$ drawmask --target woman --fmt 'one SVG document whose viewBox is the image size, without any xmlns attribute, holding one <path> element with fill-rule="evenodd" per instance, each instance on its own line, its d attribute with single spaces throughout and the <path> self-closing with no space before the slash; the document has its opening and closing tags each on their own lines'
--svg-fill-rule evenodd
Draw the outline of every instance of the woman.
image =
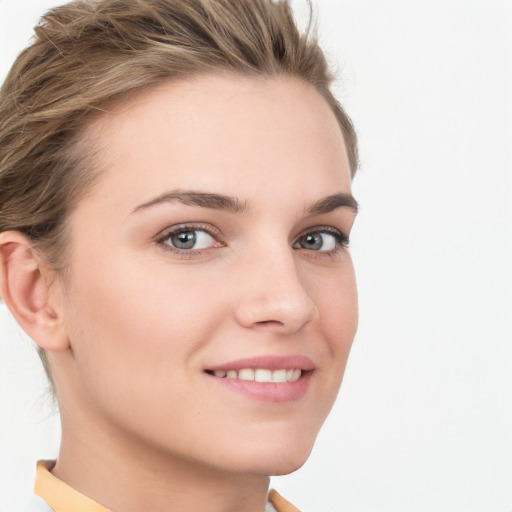
<svg viewBox="0 0 512 512">
<path fill-rule="evenodd" d="M 337 394 L 357 324 L 357 302 L 353 268 L 347 246 L 358 204 L 351 195 L 351 179 L 357 167 L 356 138 L 350 121 L 329 90 L 331 78 L 322 53 L 314 39 L 297 31 L 288 4 L 257 0 L 106 0 L 73 2 L 50 12 L 36 29 L 36 40 L 16 61 L 2 89 L 0 99 L 0 214 L 1 296 L 19 324 L 36 343 L 58 399 L 62 424 L 62 443 L 57 461 L 39 462 L 35 490 L 39 503 L 54 510 L 179 511 L 285 511 L 296 510 L 273 490 L 268 495 L 269 475 L 288 474 L 303 465 Z"/>
</svg>

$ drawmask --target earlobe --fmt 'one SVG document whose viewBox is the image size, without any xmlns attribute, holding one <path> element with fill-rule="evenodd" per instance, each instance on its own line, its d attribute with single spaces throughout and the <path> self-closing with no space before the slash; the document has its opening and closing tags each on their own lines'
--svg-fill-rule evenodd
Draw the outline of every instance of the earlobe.
<svg viewBox="0 0 512 512">
<path fill-rule="evenodd" d="M 8 231 L 0 234 L 0 294 L 5 303 L 20 326 L 35 343 L 45 350 L 63 350 L 68 348 L 69 344 L 62 320 L 55 303 L 55 299 L 51 293 L 43 265 L 32 245 L 30 239 L 18 231 Z"/>
</svg>

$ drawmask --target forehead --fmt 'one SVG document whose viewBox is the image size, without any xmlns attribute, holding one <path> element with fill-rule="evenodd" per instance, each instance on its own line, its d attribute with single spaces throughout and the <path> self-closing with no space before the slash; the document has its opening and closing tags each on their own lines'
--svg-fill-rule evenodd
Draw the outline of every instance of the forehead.
<svg viewBox="0 0 512 512">
<path fill-rule="evenodd" d="M 259 78 L 213 75 L 162 84 L 116 107 L 113 111 L 98 118 L 89 129 L 87 135 L 99 148 L 98 157 L 105 174 L 102 185 L 110 196 L 121 189 L 136 202 L 145 196 L 149 197 L 170 188 L 201 189 L 247 197 L 272 188 L 283 192 L 306 186 L 311 195 L 323 195 L 350 189 L 350 171 L 344 141 L 337 121 L 328 104 L 313 86 L 292 77 Z"/>
</svg>

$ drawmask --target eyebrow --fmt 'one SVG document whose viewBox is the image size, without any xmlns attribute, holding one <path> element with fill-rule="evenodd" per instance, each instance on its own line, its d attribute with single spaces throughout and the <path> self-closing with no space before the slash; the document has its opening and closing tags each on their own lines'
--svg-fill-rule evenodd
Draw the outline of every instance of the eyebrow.
<svg viewBox="0 0 512 512">
<path fill-rule="evenodd" d="M 240 213 L 246 211 L 248 203 L 240 201 L 236 198 L 220 194 L 200 192 L 190 191 L 171 191 L 163 194 L 155 198 L 136 207 L 134 212 L 148 208 L 159 203 L 180 202 L 183 204 L 219 210 L 224 210 L 236 213 Z"/>
<path fill-rule="evenodd" d="M 241 201 L 237 198 L 221 194 L 193 191 L 181 191 L 177 190 L 164 193 L 136 207 L 132 213 L 142 210 L 161 203 L 166 203 L 179 202 L 186 205 L 196 206 L 218 210 L 223 210 L 235 213 L 242 213 L 248 210 L 247 201 Z M 356 214 L 358 210 L 358 204 L 354 197 L 350 194 L 344 193 L 337 193 L 321 199 L 316 202 L 305 211 L 310 215 L 316 215 L 328 213 L 342 207 L 350 209 Z"/>
<path fill-rule="evenodd" d="M 357 202 L 351 194 L 343 193 L 335 193 L 337 194 L 330 195 L 315 202 L 312 206 L 307 209 L 307 213 L 310 215 L 316 215 L 328 213 L 340 208 L 347 208 L 357 215 L 359 207 Z"/>
</svg>

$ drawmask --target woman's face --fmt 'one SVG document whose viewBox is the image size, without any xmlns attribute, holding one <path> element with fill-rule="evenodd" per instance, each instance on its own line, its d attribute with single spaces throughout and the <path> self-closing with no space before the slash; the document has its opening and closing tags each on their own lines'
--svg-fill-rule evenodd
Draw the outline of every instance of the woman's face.
<svg viewBox="0 0 512 512">
<path fill-rule="evenodd" d="M 86 136 L 101 146 L 98 158 L 106 170 L 92 192 L 82 199 L 70 216 L 71 256 L 61 308 L 71 348 L 68 364 L 55 379 L 67 387 L 61 395 L 81 411 L 81 421 L 118 433 L 112 441 L 157 448 L 160 454 L 224 470 L 265 474 L 289 473 L 305 462 L 316 436 L 337 395 L 357 323 L 356 289 L 352 264 L 346 243 L 355 215 L 346 150 L 336 119 L 324 99 L 313 87 L 293 78 L 253 79 L 229 76 L 210 76 L 158 86 L 94 122 Z"/>
</svg>

